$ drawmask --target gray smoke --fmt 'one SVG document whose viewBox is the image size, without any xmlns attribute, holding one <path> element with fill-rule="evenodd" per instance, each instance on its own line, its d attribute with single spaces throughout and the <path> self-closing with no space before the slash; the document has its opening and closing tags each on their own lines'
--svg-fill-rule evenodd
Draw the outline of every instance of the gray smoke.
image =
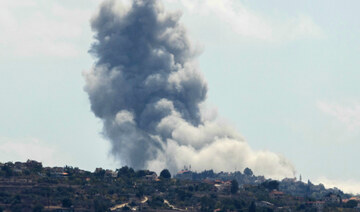
<svg viewBox="0 0 360 212">
<path fill-rule="evenodd" d="M 253 151 L 237 132 L 231 127 L 214 118 L 210 119 L 204 115 L 205 111 L 202 106 L 207 95 L 207 84 L 195 63 L 196 52 L 192 47 L 187 37 L 185 28 L 179 23 L 180 13 L 166 13 L 158 0 L 134 0 L 129 2 L 109 0 L 101 4 L 98 14 L 92 19 L 91 25 L 94 32 L 96 41 L 92 46 L 90 51 L 97 59 L 93 68 L 84 74 L 86 81 L 85 91 L 88 93 L 93 113 L 103 121 L 103 133 L 111 142 L 113 155 L 123 163 L 138 169 L 147 168 L 158 171 L 164 168 L 168 168 L 173 172 L 188 164 L 197 170 L 210 169 L 228 171 L 250 167 L 258 174 L 265 174 L 269 176 L 292 176 L 294 171 L 292 165 L 284 158 L 274 153 L 263 151 Z"/>
</svg>

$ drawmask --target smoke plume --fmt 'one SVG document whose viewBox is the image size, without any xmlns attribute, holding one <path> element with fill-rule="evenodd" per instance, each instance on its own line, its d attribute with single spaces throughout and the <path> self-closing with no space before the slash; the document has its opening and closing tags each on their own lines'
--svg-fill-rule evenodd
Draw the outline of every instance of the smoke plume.
<svg viewBox="0 0 360 212">
<path fill-rule="evenodd" d="M 191 45 L 187 37 L 185 28 L 179 23 L 180 13 L 166 13 L 158 0 L 134 0 L 129 2 L 109 0 L 102 3 L 98 12 L 91 22 L 96 41 L 92 46 L 90 51 L 97 59 L 93 68 L 84 74 L 86 81 L 85 91 L 88 93 L 93 113 L 103 121 L 103 133 L 112 145 L 112 154 L 122 163 L 138 169 L 145 168 L 158 171 L 164 168 L 169 168 L 172 172 L 176 171 L 189 164 L 196 170 L 212 169 L 216 171 L 228 171 L 241 170 L 248 166 L 257 174 L 264 174 L 271 177 L 284 176 L 293 176 L 294 169 L 286 159 L 274 153 L 266 151 L 254 151 L 249 146 L 233 128 L 215 118 L 207 118 L 204 111 L 203 107 L 207 92 L 207 84 L 196 63 L 196 51 Z"/>
</svg>

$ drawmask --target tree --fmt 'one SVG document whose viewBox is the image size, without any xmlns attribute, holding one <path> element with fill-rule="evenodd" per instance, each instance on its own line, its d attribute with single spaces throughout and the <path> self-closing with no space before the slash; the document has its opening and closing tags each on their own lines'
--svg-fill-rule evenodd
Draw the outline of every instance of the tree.
<svg viewBox="0 0 360 212">
<path fill-rule="evenodd" d="M 235 179 L 231 181 L 231 189 L 230 189 L 232 194 L 236 194 L 239 188 L 239 183 L 238 185 L 237 179 L 236 181 Z"/>
<path fill-rule="evenodd" d="M 122 211 L 130 211 L 131 210 L 128 206 L 124 206 L 122 209 Z"/>
<path fill-rule="evenodd" d="M 44 206 L 41 204 L 39 203 L 35 205 L 33 209 L 33 212 L 42 212 L 44 210 Z"/>
<path fill-rule="evenodd" d="M 215 207 L 216 201 L 214 199 L 207 196 L 203 196 L 202 198 L 201 196 L 200 203 L 201 207 L 201 211 L 213 211 Z"/>
<path fill-rule="evenodd" d="M 349 200 L 346 204 L 345 206 L 348 208 L 352 208 L 356 207 L 358 203 L 357 202 L 356 200 Z"/>
<path fill-rule="evenodd" d="M 6 164 L 2 167 L 2 171 L 6 172 L 5 173 L 5 177 L 9 177 L 13 176 L 13 171 L 10 165 L 8 163 Z"/>
<path fill-rule="evenodd" d="M 66 208 L 70 208 L 72 205 L 72 201 L 68 198 L 66 198 L 62 200 L 62 206 Z"/>
<path fill-rule="evenodd" d="M 156 196 L 152 198 L 148 203 L 150 207 L 154 208 L 158 208 L 163 206 L 164 204 L 164 199 L 158 196 Z"/>
<path fill-rule="evenodd" d="M 244 174 L 248 176 L 252 176 L 253 174 L 252 170 L 249 168 L 245 168 L 244 170 Z"/>
<path fill-rule="evenodd" d="M 261 184 L 261 185 L 266 188 L 270 190 L 279 190 L 279 183 L 280 185 L 279 181 L 273 180 L 268 180 L 264 182 Z"/>
<path fill-rule="evenodd" d="M 142 186 L 138 186 L 138 188 L 136 194 L 137 197 L 140 198 L 144 196 L 144 187 Z"/>
<path fill-rule="evenodd" d="M 125 166 L 117 170 L 118 174 L 118 177 L 124 176 L 128 177 L 132 177 L 135 173 L 133 169 L 128 167 L 129 166 Z"/>
<path fill-rule="evenodd" d="M 168 169 L 165 169 L 161 171 L 160 176 L 160 177 L 168 179 L 171 178 L 171 175 Z"/>
<path fill-rule="evenodd" d="M 106 212 L 108 208 L 104 201 L 96 199 L 95 201 L 94 199 L 94 208 L 95 212 Z"/>
<path fill-rule="evenodd" d="M 250 206 L 248 211 L 251 212 L 256 212 L 256 206 L 254 201 L 253 201 Z"/>
<path fill-rule="evenodd" d="M 138 170 L 137 172 L 136 170 L 135 176 L 139 178 L 141 177 L 145 177 L 144 176 L 152 174 L 150 171 L 146 170 Z"/>
</svg>

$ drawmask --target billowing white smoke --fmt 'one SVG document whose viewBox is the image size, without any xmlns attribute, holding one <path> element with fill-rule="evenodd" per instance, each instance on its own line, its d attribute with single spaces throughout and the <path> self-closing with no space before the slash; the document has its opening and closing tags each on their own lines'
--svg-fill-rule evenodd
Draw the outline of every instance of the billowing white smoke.
<svg viewBox="0 0 360 212">
<path fill-rule="evenodd" d="M 189 163 L 195 170 L 213 169 L 217 171 L 228 171 L 241 170 L 248 166 L 257 174 L 263 174 L 269 177 L 276 177 L 293 176 L 294 170 L 291 164 L 284 158 L 274 153 L 263 151 L 253 151 L 237 132 L 231 127 L 215 119 L 206 119 L 200 106 L 206 98 L 207 85 L 195 62 L 196 54 L 187 38 L 185 28 L 179 24 L 180 14 L 165 13 L 158 0 L 135 0 L 122 5 L 122 1 L 108 0 L 102 4 L 98 13 L 91 22 L 96 41 L 90 51 L 97 59 L 96 63 L 92 69 L 84 74 L 86 81 L 85 89 L 89 96 L 92 112 L 104 122 L 103 133 L 112 142 L 112 154 L 123 163 L 138 169 L 145 168 L 157 171 L 168 167 L 173 173 Z"/>
</svg>

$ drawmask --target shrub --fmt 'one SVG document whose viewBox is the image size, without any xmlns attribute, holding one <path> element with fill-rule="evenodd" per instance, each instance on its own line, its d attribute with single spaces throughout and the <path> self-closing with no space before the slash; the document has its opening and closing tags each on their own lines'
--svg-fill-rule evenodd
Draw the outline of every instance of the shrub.
<svg viewBox="0 0 360 212">
<path fill-rule="evenodd" d="M 168 169 L 165 169 L 161 171 L 160 176 L 161 177 L 167 179 L 171 178 L 171 175 Z"/>
</svg>

